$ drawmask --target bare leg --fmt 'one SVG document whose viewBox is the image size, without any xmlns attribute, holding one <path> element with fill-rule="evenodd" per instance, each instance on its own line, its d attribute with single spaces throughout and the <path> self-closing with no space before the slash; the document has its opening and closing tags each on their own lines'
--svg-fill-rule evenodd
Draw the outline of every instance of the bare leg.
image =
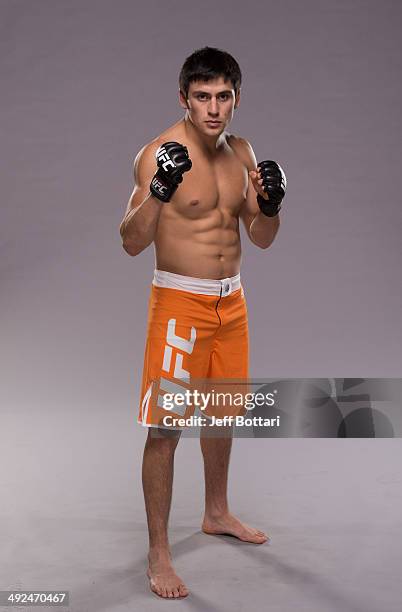
<svg viewBox="0 0 402 612">
<path fill-rule="evenodd" d="M 167 527 L 171 503 L 174 466 L 174 454 L 180 435 L 166 437 L 154 437 L 149 430 L 145 446 L 143 459 L 142 478 L 149 533 L 149 552 L 148 556 L 149 564 L 147 574 L 150 580 L 150 589 L 161 597 L 170 598 L 184 597 L 188 595 L 188 591 L 184 584 L 174 571 L 171 561 L 171 556 L 168 539 Z"/>
<path fill-rule="evenodd" d="M 223 427 L 218 427 L 214 436 L 201 434 L 200 440 L 204 463 L 205 485 L 205 511 L 202 529 L 207 534 L 230 534 L 244 541 L 261 544 L 268 540 L 268 536 L 261 531 L 254 529 L 243 523 L 229 512 L 227 496 L 228 473 L 232 439 L 231 430 L 227 429 L 223 432 Z M 207 430 L 211 432 L 212 427 Z"/>
</svg>

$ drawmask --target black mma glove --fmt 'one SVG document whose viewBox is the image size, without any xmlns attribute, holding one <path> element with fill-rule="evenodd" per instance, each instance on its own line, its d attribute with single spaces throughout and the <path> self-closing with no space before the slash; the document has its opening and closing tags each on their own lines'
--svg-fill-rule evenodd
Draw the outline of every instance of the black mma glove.
<svg viewBox="0 0 402 612">
<path fill-rule="evenodd" d="M 160 146 L 156 152 L 156 157 L 158 169 L 151 182 L 150 189 L 152 195 L 164 202 L 169 202 L 172 196 L 183 179 L 182 175 L 191 169 L 192 163 L 188 155 L 188 151 L 186 147 L 176 142 L 167 142 Z"/>
<path fill-rule="evenodd" d="M 284 172 L 280 166 L 275 161 L 267 160 L 258 164 L 262 181 L 262 188 L 268 195 L 269 199 L 265 200 L 260 194 L 257 194 L 257 201 L 262 213 L 269 217 L 273 217 L 277 215 L 281 208 L 281 204 L 286 192 L 286 177 Z"/>
</svg>

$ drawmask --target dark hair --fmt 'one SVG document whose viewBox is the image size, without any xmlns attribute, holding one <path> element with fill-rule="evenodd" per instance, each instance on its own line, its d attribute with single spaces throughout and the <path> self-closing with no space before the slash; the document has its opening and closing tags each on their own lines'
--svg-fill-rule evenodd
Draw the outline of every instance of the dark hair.
<svg viewBox="0 0 402 612">
<path fill-rule="evenodd" d="M 185 61 L 181 69 L 179 77 L 179 87 L 187 98 L 190 83 L 198 80 L 205 81 L 221 77 L 232 82 L 236 94 L 240 88 L 242 75 L 240 68 L 236 60 L 228 52 L 215 48 L 206 46 L 193 52 Z"/>
</svg>

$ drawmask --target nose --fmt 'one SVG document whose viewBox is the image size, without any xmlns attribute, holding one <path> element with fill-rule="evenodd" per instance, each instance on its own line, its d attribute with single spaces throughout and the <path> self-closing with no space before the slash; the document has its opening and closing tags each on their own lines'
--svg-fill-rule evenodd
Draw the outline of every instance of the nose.
<svg viewBox="0 0 402 612">
<path fill-rule="evenodd" d="M 219 112 L 218 103 L 216 97 L 211 97 L 208 107 L 208 114 L 215 117 L 218 116 Z"/>
</svg>

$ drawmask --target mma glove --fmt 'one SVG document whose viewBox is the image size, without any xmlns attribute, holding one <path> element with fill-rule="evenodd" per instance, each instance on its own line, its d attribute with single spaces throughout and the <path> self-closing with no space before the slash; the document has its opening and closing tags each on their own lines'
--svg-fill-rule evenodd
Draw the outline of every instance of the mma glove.
<svg viewBox="0 0 402 612">
<path fill-rule="evenodd" d="M 164 202 L 169 202 L 177 188 L 183 179 L 183 174 L 191 169 L 192 163 L 188 155 L 188 151 L 186 147 L 176 142 L 166 142 L 160 146 L 156 152 L 156 158 L 158 169 L 151 182 L 150 186 L 150 190 L 153 196 Z"/>
<path fill-rule="evenodd" d="M 267 160 L 258 164 L 258 168 L 262 181 L 262 187 L 265 193 L 267 193 L 269 198 L 268 200 L 264 199 L 260 194 L 257 194 L 257 201 L 260 209 L 263 214 L 269 217 L 273 217 L 277 215 L 281 208 L 282 201 L 285 195 L 286 189 L 286 177 L 284 172 L 280 166 L 275 161 Z"/>
</svg>

